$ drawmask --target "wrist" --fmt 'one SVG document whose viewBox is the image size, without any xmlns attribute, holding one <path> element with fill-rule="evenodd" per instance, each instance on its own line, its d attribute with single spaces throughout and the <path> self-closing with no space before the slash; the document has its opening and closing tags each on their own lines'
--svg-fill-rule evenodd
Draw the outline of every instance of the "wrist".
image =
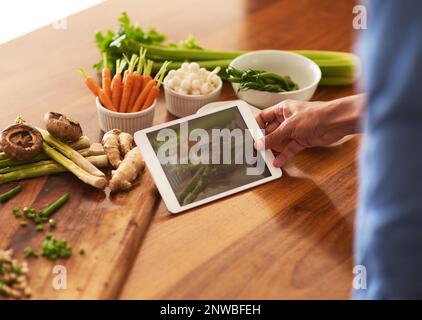
<svg viewBox="0 0 422 320">
<path fill-rule="evenodd" d="M 325 109 L 326 117 L 328 122 L 328 126 L 333 129 L 339 130 L 344 133 L 344 135 L 354 134 L 360 132 L 360 121 L 362 116 L 365 96 L 363 95 L 357 95 L 344 98 L 334 100 L 329 102 Z"/>
</svg>

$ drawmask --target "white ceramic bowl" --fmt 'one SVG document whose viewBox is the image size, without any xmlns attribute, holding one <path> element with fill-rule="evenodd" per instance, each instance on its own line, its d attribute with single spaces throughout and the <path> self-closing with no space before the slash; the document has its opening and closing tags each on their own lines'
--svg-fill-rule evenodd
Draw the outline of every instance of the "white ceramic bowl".
<svg viewBox="0 0 422 320">
<path fill-rule="evenodd" d="M 260 51 L 256 51 L 244 54 L 234 59 L 229 65 L 241 70 L 254 69 L 263 70 L 276 73 L 283 76 L 290 76 L 292 80 L 298 84 L 299 90 L 277 93 L 255 90 L 251 89 L 243 91 L 239 91 L 237 95 L 240 99 L 244 100 L 250 104 L 260 108 L 265 108 L 276 104 L 284 100 L 289 99 L 307 101 L 311 99 L 316 89 L 321 78 L 321 71 L 318 65 L 311 60 L 301 55 L 285 51 L 277 50 L 264 50 Z M 239 87 L 239 83 L 232 83 L 233 89 L 237 92 Z"/>
<path fill-rule="evenodd" d="M 184 117 L 195 113 L 202 107 L 207 104 L 211 102 L 218 101 L 219 99 L 222 87 L 222 81 L 220 81 L 218 87 L 213 90 L 213 91 L 206 95 L 187 95 L 178 93 L 172 90 L 166 85 L 164 83 L 164 88 L 166 104 L 167 109 L 169 112 L 177 117 Z"/>
<path fill-rule="evenodd" d="M 115 112 L 108 109 L 102 106 L 97 96 L 96 101 L 97 112 L 99 119 L 99 123 L 101 130 L 106 132 L 113 129 L 120 129 L 121 131 L 129 133 L 133 135 L 136 131 L 152 126 L 157 100 L 154 101 L 153 105 L 146 109 L 138 112 L 130 113 L 125 113 Z"/>
</svg>

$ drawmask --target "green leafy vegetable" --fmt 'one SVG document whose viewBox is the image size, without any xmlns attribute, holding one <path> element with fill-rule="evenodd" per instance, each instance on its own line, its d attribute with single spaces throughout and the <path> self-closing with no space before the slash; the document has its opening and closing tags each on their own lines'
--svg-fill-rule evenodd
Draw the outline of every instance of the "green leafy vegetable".
<svg viewBox="0 0 422 320">
<path fill-rule="evenodd" d="M 244 90 L 253 89 L 261 91 L 278 92 L 282 92 L 291 91 L 299 89 L 298 85 L 294 82 L 293 82 L 289 76 L 280 76 L 280 75 L 262 70 L 255 70 L 249 69 L 245 71 L 239 70 L 231 66 L 226 69 L 228 77 L 228 81 L 235 83 L 240 83 L 238 91 Z"/>
<path fill-rule="evenodd" d="M 151 72 L 156 73 L 164 61 L 169 60 L 173 62 L 168 66 L 168 70 L 180 68 L 181 64 L 186 61 L 192 62 L 196 62 L 202 67 L 212 70 L 218 66 L 222 69 L 219 76 L 226 77 L 224 71 L 235 57 L 247 52 L 248 51 L 223 51 L 207 49 L 198 44 L 193 35 L 188 35 L 186 39 L 178 44 L 166 41 L 167 39 L 165 35 L 158 32 L 154 29 L 144 30 L 132 23 L 127 14 L 123 13 L 119 19 L 120 26 L 116 32 L 111 31 L 99 32 L 95 35 L 95 40 L 101 53 L 106 53 L 108 60 L 108 65 L 113 72 L 115 71 L 115 63 L 117 59 L 124 59 L 124 55 L 129 56 L 139 53 L 141 47 L 147 50 L 146 58 L 155 61 Z M 345 52 L 310 50 L 293 50 L 293 52 L 300 54 L 314 61 L 321 68 L 322 74 L 321 85 L 328 85 L 333 86 L 351 84 L 357 79 L 359 71 L 359 59 L 353 54 Z M 94 67 L 99 71 L 103 66 L 103 62 L 101 59 Z M 269 85 L 267 90 L 275 90 L 275 86 Z"/>
</svg>

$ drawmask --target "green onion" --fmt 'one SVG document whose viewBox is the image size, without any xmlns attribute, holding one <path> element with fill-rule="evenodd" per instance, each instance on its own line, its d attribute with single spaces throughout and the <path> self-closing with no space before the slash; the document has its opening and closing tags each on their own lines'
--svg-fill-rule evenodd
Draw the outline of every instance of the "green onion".
<svg viewBox="0 0 422 320">
<path fill-rule="evenodd" d="M 42 244 L 42 256 L 54 261 L 60 258 L 66 259 L 70 257 L 72 253 L 72 249 L 68 246 L 67 241 L 61 239 L 57 239 L 55 238 L 51 235 L 47 235 Z"/>
<path fill-rule="evenodd" d="M 45 208 L 41 210 L 39 214 L 40 214 L 41 217 L 46 217 L 46 218 L 50 216 L 55 212 L 61 208 L 69 199 L 70 195 L 70 193 L 65 193 L 65 194 L 52 203 L 50 204 Z"/>
<path fill-rule="evenodd" d="M 7 192 L 0 194 L 0 203 L 8 201 L 10 199 L 23 190 L 21 185 L 18 185 L 16 186 Z"/>
</svg>

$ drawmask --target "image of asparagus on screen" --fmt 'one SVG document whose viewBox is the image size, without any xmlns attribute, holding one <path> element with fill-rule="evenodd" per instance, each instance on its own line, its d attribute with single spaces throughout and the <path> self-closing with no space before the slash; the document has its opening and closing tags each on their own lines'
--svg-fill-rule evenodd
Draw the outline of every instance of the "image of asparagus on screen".
<svg viewBox="0 0 422 320">
<path fill-rule="evenodd" d="M 178 124 L 165 129 L 147 133 L 148 138 L 157 156 L 180 205 L 183 206 L 265 178 L 271 175 L 261 155 L 256 153 L 253 148 L 253 139 L 249 132 L 245 123 L 237 108 L 232 108 L 216 112 L 206 118 L 199 118 L 190 120 L 184 125 Z M 207 136 L 211 138 L 192 141 L 191 136 L 195 129 L 200 129 L 196 132 L 202 132 L 201 136 Z M 262 164 L 262 170 L 257 174 L 248 174 L 248 168 L 255 168 Z M 254 155 L 253 161 L 245 161 L 249 149 Z M 192 155 L 195 148 L 198 158 L 193 159 Z M 170 132 L 175 133 L 164 138 Z M 231 135 L 237 131 L 240 135 Z M 223 140 L 225 135 L 228 140 Z M 249 143 L 250 149 L 246 148 Z"/>
</svg>

